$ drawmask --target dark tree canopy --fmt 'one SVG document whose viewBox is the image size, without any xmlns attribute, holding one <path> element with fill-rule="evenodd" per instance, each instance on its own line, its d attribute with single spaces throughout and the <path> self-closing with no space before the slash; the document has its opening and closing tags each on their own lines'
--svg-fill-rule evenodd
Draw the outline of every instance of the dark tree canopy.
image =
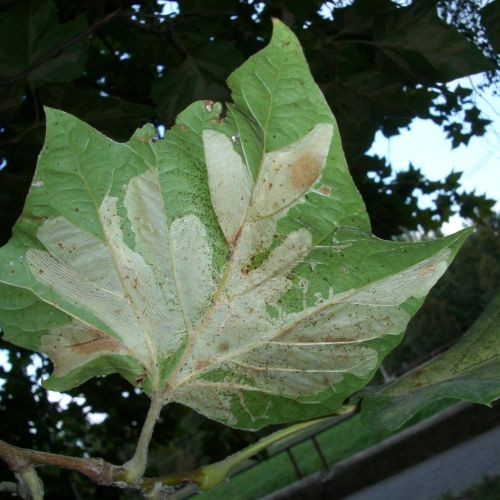
<svg viewBox="0 0 500 500">
<path fill-rule="evenodd" d="M 459 171 L 437 181 L 427 180 L 416 165 L 395 174 L 386 159 L 366 155 L 379 129 L 389 138 L 416 118 L 430 119 L 445 129 L 453 148 L 483 134 L 488 123 L 474 104 L 472 90 L 459 86 L 450 91 L 446 82 L 487 70 L 491 86 L 496 82 L 500 25 L 500 3 L 494 2 L 481 9 L 481 0 L 436 1 L 349 0 L 324 1 L 282 0 L 259 2 L 248 0 L 185 0 L 173 3 L 179 7 L 172 14 L 161 0 L 0 0 L 0 245 L 7 241 L 24 202 L 44 136 L 44 105 L 67 110 L 119 141 L 126 140 L 139 125 L 149 122 L 169 128 L 179 112 L 196 99 L 230 100 L 225 81 L 230 72 L 267 43 L 271 33 L 271 17 L 280 18 L 294 30 L 303 46 L 312 71 L 336 117 L 352 175 L 365 200 L 376 235 L 387 238 L 409 230 L 435 230 L 455 212 L 479 222 L 490 213 L 493 201 L 461 189 Z M 118 463 L 129 458 L 148 402 L 115 375 L 87 383 L 73 393 L 86 399 L 82 406 L 74 399 L 65 410 L 51 403 L 36 381 L 50 369 L 43 360 L 29 379 L 25 376 L 31 354 L 0 343 L 1 348 L 9 349 L 12 368 L 0 392 L 1 430 L 12 444 L 78 455 L 85 451 Z M 254 437 L 228 430 L 178 406 L 166 412 L 155 436 L 156 447 L 151 450 L 156 473 L 167 468 L 187 469 L 201 462 L 221 458 Z M 77 477 L 54 471 L 47 498 L 95 497 L 94 487 Z M 110 414 L 101 425 L 90 425 L 85 415 L 92 411 Z M 436 203 L 428 209 L 418 208 L 418 195 L 431 194 Z M 98 498 L 119 498 L 119 492 L 103 489 Z M 432 302 L 438 312 L 443 310 L 443 291 Z M 457 309 L 457 325 L 465 324 Z M 484 304 L 476 300 L 478 312 Z M 493 279 L 485 272 L 481 279 Z"/>
<path fill-rule="evenodd" d="M 118 140 L 127 139 L 136 127 L 148 121 L 170 127 L 179 111 L 197 99 L 230 100 L 224 80 L 230 72 L 265 44 L 270 35 L 272 15 L 289 24 L 300 39 L 313 72 L 337 118 L 351 172 L 368 205 L 376 235 L 387 237 L 417 228 L 436 229 L 460 206 L 462 215 L 478 220 L 492 206 L 484 198 L 459 191 L 459 173 L 433 183 L 424 178 L 417 166 L 395 176 L 384 159 L 365 156 L 378 130 L 391 137 L 417 117 L 430 119 L 443 127 L 455 147 L 476 135 L 483 135 L 487 123 L 473 103 L 470 89 L 459 86 L 451 92 L 444 83 L 473 73 L 495 70 L 494 46 L 498 47 L 498 5 L 491 4 L 479 11 L 479 0 L 397 2 L 390 0 L 253 2 L 240 0 L 178 1 L 178 13 L 165 13 L 164 2 L 113 0 L 102 1 L 8 0 L 0 1 L 0 81 L 1 103 L 0 156 L 2 164 L 0 206 L 2 242 L 8 238 L 10 228 L 19 215 L 43 138 L 44 126 L 43 104 L 71 112 Z M 432 208 L 422 210 L 416 205 L 419 192 L 433 195 L 437 201 Z"/>
</svg>

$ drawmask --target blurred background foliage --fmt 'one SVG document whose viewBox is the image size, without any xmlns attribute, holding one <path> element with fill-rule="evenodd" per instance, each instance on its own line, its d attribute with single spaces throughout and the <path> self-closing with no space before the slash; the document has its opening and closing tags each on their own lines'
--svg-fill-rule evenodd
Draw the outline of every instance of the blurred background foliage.
<svg viewBox="0 0 500 500">
<path fill-rule="evenodd" d="M 44 104 L 71 112 L 117 140 L 126 140 L 136 128 L 149 121 L 167 130 L 181 110 L 196 99 L 230 100 L 225 78 L 248 57 L 266 45 L 271 33 L 270 17 L 278 17 L 293 29 L 303 46 L 312 71 L 338 121 L 350 171 L 365 200 L 376 235 L 385 238 L 433 238 L 454 212 L 480 225 L 444 279 L 434 289 L 421 312 L 411 324 L 406 339 L 384 364 L 392 374 L 458 338 L 475 319 L 500 284 L 500 218 L 492 213 L 494 201 L 464 190 L 460 184 L 461 173 L 456 170 L 440 181 L 426 179 L 417 165 L 396 173 L 386 158 L 366 155 L 378 130 L 392 137 L 416 118 L 429 119 L 442 127 L 454 148 L 484 133 L 489 122 L 476 106 L 472 89 L 457 85 L 452 91 L 446 82 L 487 71 L 484 86 L 493 87 L 499 83 L 500 4 L 481 0 L 339 0 L 326 2 L 314 0 L 184 0 L 177 2 L 153 0 L 0 0 L 0 245 L 6 242 L 23 205 L 44 136 Z M 39 379 L 51 370 L 47 360 L 0 341 L 0 346 L 9 361 L 0 368 L 0 438 L 21 446 L 77 455 L 102 456 L 111 462 L 123 462 L 131 456 L 147 406 L 147 399 L 116 375 L 89 381 L 58 403 L 39 386 Z M 150 473 L 184 470 L 221 458 L 260 435 L 233 431 L 174 404 L 165 410 L 154 437 Z M 92 485 L 76 475 L 49 469 L 43 471 L 49 498 L 126 498 L 129 494 Z M 425 209 L 418 205 L 421 193 L 433 200 Z M 11 477 L 2 469 L 0 481 Z"/>
</svg>

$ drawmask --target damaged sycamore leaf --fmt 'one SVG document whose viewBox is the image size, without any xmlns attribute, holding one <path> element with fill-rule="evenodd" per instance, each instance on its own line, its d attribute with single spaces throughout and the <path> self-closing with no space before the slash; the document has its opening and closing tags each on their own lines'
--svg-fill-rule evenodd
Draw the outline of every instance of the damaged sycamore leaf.
<svg viewBox="0 0 500 500">
<path fill-rule="evenodd" d="M 223 119 L 221 104 L 196 102 L 185 110 L 163 140 L 155 143 L 153 126 L 142 127 L 127 144 L 116 143 L 65 112 L 47 109 L 47 137 L 22 217 L 15 226 L 12 240 L 0 252 L 0 323 L 9 342 L 48 354 L 54 363 L 54 372 L 45 385 L 54 390 L 67 390 L 96 375 L 117 372 L 145 391 L 189 406 L 211 418 L 239 428 L 254 429 L 270 424 L 311 418 L 335 412 L 349 395 L 367 384 L 385 355 L 398 344 L 407 324 L 467 236 L 468 230 L 439 240 L 418 243 L 386 242 L 372 236 L 365 208 L 346 167 L 335 120 L 311 76 L 296 37 L 282 24 L 276 21 L 271 44 L 250 59 L 228 79 L 233 98 Z"/>
</svg>

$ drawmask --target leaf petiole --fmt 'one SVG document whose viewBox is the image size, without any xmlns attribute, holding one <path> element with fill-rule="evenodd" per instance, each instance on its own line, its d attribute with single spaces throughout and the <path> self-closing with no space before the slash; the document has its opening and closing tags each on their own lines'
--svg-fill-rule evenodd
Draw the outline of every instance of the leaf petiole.
<svg viewBox="0 0 500 500">
<path fill-rule="evenodd" d="M 128 483 L 133 483 L 140 479 L 144 474 L 147 464 L 148 451 L 154 428 L 162 410 L 166 403 L 166 399 L 164 393 L 153 393 L 151 399 L 151 403 L 141 431 L 134 455 L 131 459 L 124 463 L 122 467 L 123 471 L 123 480 Z"/>
<path fill-rule="evenodd" d="M 174 486 L 184 482 L 196 484 L 201 490 L 208 490 L 217 486 L 223 482 L 237 466 L 271 445 L 300 432 L 318 425 L 356 412 L 358 407 L 355 405 L 346 405 L 337 411 L 334 415 L 299 423 L 293 425 L 277 431 L 261 439 L 240 451 L 233 454 L 218 462 L 203 466 L 196 470 L 184 473 L 165 476 L 154 478 L 144 478 L 140 483 L 140 488 L 146 492 L 158 489 L 158 485 L 167 486 Z"/>
</svg>

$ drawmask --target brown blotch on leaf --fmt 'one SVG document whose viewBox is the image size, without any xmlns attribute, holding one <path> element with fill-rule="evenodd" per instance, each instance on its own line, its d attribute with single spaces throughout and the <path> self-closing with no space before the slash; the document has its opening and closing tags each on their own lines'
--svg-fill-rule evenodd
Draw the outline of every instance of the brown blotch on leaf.
<svg viewBox="0 0 500 500">
<path fill-rule="evenodd" d="M 318 161 L 317 157 L 311 154 L 307 153 L 297 160 L 293 165 L 291 171 L 291 181 L 293 186 L 301 190 L 304 190 L 310 187 L 317 179 L 321 171 L 321 165 Z"/>
<path fill-rule="evenodd" d="M 436 270 L 436 265 L 437 264 L 433 263 L 429 265 L 425 267 L 424 267 L 418 271 L 418 276 L 422 278 L 423 278 L 435 272 Z"/>
<path fill-rule="evenodd" d="M 44 222 L 49 219 L 48 218 L 47 216 L 32 216 L 31 219 L 36 222 Z"/>
<path fill-rule="evenodd" d="M 223 341 L 225 342 L 220 343 L 218 347 L 219 352 L 224 353 L 228 351 L 229 347 L 229 345 L 227 341 Z"/>
<path fill-rule="evenodd" d="M 73 344 L 66 347 L 69 348 L 80 354 L 88 355 L 100 352 L 107 352 L 114 353 L 123 352 L 123 346 L 115 339 L 97 330 L 93 330 L 94 338 L 84 342 Z"/>
<path fill-rule="evenodd" d="M 206 360 L 202 360 L 197 363 L 195 369 L 198 370 L 202 370 L 207 367 L 210 366 L 210 362 Z"/>
<path fill-rule="evenodd" d="M 331 188 L 330 187 L 326 185 L 322 185 L 319 190 L 320 192 L 321 193 L 326 196 L 330 196 L 331 192 Z"/>
<path fill-rule="evenodd" d="M 205 108 L 207 112 L 211 113 L 215 104 L 215 102 L 211 100 L 205 100 L 204 103 Z"/>
</svg>

